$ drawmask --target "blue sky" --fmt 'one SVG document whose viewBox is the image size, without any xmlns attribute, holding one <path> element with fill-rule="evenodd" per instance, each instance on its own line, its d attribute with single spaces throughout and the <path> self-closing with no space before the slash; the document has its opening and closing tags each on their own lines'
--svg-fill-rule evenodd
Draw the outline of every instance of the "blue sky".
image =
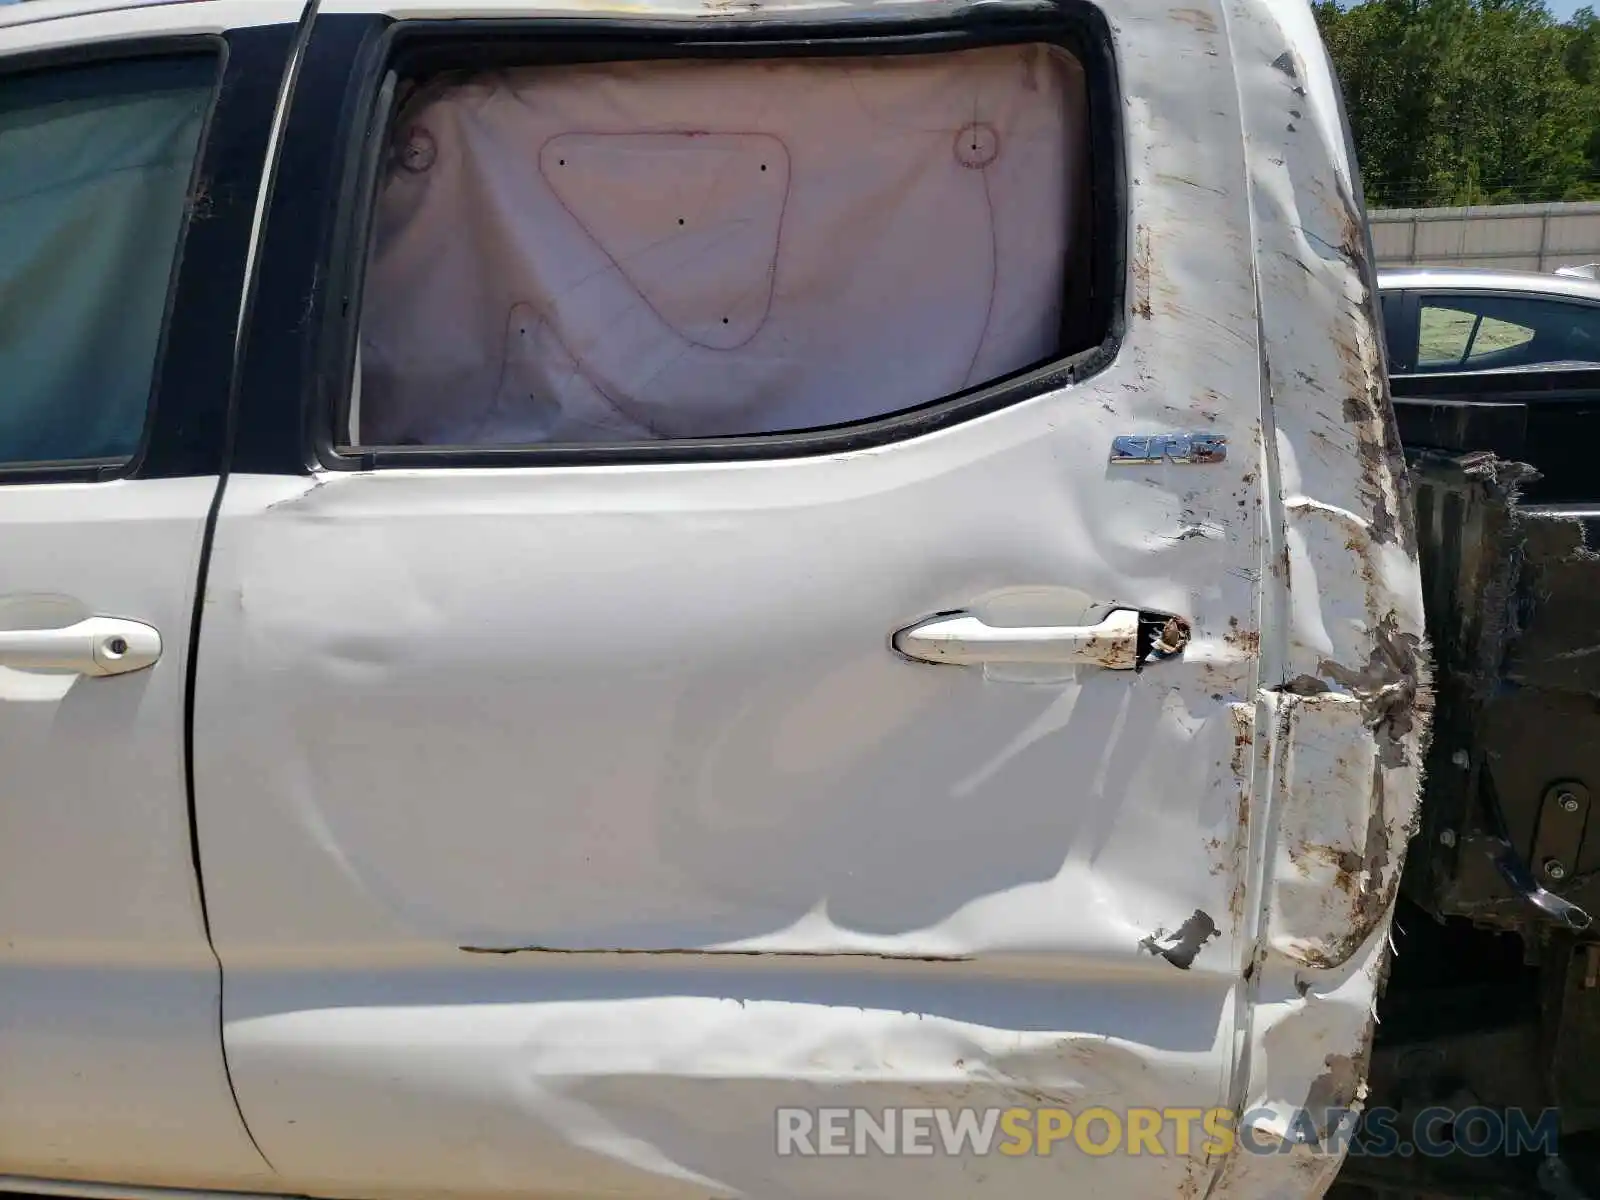
<svg viewBox="0 0 1600 1200">
<path fill-rule="evenodd" d="M 1556 17 L 1563 20 L 1570 17 L 1581 7 L 1585 6 L 1586 1 L 1600 11 L 1600 4 L 1593 4 L 1591 0 L 1546 0 L 1547 6 Z"/>
</svg>

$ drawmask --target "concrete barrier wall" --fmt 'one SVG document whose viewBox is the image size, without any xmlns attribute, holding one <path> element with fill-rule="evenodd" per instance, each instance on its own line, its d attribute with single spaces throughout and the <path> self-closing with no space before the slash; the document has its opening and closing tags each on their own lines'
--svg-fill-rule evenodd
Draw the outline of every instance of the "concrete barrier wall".
<svg viewBox="0 0 1600 1200">
<path fill-rule="evenodd" d="M 1560 204 L 1523 204 L 1486 207 L 1370 210 L 1369 217 L 1376 256 L 1381 266 L 1423 265 L 1442 266 L 1468 266 L 1548 272 L 1563 266 L 1600 262 L 1600 202 Z"/>
</svg>

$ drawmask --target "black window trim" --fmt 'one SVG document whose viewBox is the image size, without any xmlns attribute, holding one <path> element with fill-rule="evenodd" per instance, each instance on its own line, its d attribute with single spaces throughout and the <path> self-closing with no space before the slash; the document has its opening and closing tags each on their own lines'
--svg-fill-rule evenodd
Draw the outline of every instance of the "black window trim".
<svg viewBox="0 0 1600 1200">
<path fill-rule="evenodd" d="M 1081 381 L 1109 366 L 1124 338 L 1128 208 L 1126 152 L 1113 38 L 1104 14 L 1085 0 L 1001 0 L 935 16 L 882 16 L 803 22 L 777 17 L 701 20 L 559 18 L 395 21 L 385 17 L 319 15 L 286 134 L 285 157 L 268 225 L 258 318 L 252 325 L 232 470 L 303 475 L 319 466 L 333 470 L 556 466 L 772 460 L 844 452 L 917 437 Z M 1029 42 L 1062 46 L 1083 62 L 1089 110 L 1088 236 L 1075 239 L 1093 252 L 1089 275 L 1093 346 L 911 409 L 840 426 L 770 434 L 588 445 L 373 447 L 341 449 L 334 431 L 353 389 L 356 328 L 377 174 L 392 106 L 385 101 L 397 55 L 428 53 L 497 54 L 523 62 L 615 61 L 670 58 L 907 54 Z M 321 142 L 319 165 L 311 144 Z"/>
<path fill-rule="evenodd" d="M 1412 295 L 1409 291 L 1394 289 L 1381 289 L 1382 301 L 1381 314 L 1388 372 L 1391 377 L 1408 374 L 1416 349 L 1408 339 L 1408 330 L 1414 328 L 1414 307 Z"/>
<path fill-rule="evenodd" d="M 1409 376 L 1415 373 L 1415 369 L 1420 350 L 1420 332 L 1418 299 L 1415 289 L 1407 289 L 1398 293 L 1399 304 L 1398 314 L 1389 332 L 1394 336 L 1390 346 L 1390 376 Z"/>
</svg>

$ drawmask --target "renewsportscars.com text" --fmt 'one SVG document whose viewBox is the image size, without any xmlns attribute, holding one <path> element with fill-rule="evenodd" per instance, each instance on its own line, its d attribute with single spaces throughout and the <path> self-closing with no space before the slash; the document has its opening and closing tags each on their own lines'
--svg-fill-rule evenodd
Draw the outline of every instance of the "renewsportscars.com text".
<svg viewBox="0 0 1600 1200">
<path fill-rule="evenodd" d="M 1277 1111 L 1187 1107 L 1113 1109 L 1101 1106 L 1075 1110 L 1060 1107 L 961 1109 L 927 1108 L 780 1108 L 774 1116 L 778 1156 L 1048 1156 L 1053 1154 L 1225 1156 L 1236 1151 L 1262 1155 L 1293 1152 L 1374 1157 L 1556 1153 L 1559 1128 L 1558 1110 L 1429 1107 L 1408 1117 L 1388 1108 L 1295 1110 L 1284 1125 Z"/>
</svg>

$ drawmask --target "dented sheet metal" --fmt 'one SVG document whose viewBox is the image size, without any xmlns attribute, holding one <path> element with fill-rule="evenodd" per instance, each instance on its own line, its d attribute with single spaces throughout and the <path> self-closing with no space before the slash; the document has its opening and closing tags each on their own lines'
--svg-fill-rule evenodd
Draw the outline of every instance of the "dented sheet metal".
<svg viewBox="0 0 1600 1200">
<path fill-rule="evenodd" d="M 1375 1000 L 1407 840 L 1413 828 L 1431 698 L 1424 646 L 1424 618 L 1410 499 L 1384 373 L 1371 258 L 1334 78 L 1305 8 L 1235 3 L 1230 10 L 1244 107 L 1258 256 L 1265 383 L 1270 395 L 1264 457 L 1282 505 L 1272 513 L 1271 568 L 1279 586 L 1268 591 L 1273 645 L 1263 650 L 1262 721 L 1275 732 L 1260 764 L 1268 823 L 1261 929 L 1236 1094 L 1243 1110 L 1272 1109 L 1279 1115 L 1262 1131 L 1289 1138 L 1295 1108 L 1357 1108 L 1364 1096 Z M 1338 1163 L 1304 1150 L 1268 1159 L 1236 1155 L 1223 1170 L 1219 1194 L 1233 1196 L 1321 1194 Z"/>
<path fill-rule="evenodd" d="M 233 477 L 219 513 L 198 665 L 195 776 L 212 927 L 226 975 L 226 1042 L 242 1111 L 287 1187 L 324 1194 L 959 1197 L 1043 1192 L 1129 1196 L 1315 1195 L 1338 1166 L 1330 1156 L 1217 1154 L 779 1158 L 774 1124 L 779 1106 L 1227 1107 L 1251 1113 L 1258 1139 L 1289 1139 L 1297 1110 L 1359 1104 L 1392 904 L 1413 808 L 1429 697 L 1414 531 L 1388 409 L 1361 216 L 1329 71 L 1304 7 L 1240 0 L 1183 7 L 1132 0 L 1111 12 L 1129 170 L 1125 331 L 1112 359 L 979 419 L 874 448 L 764 463 L 326 472 L 309 479 Z M 1181 617 L 1165 657 L 1133 672 L 1062 663 L 927 664 L 892 653 L 893 632 L 953 612 L 1012 629 L 1092 625 L 1116 608 Z M 1223 461 L 1109 463 L 1114 440 L 1180 430 L 1226 437 Z M 868 9 L 816 8 L 866 23 Z"/>
</svg>

